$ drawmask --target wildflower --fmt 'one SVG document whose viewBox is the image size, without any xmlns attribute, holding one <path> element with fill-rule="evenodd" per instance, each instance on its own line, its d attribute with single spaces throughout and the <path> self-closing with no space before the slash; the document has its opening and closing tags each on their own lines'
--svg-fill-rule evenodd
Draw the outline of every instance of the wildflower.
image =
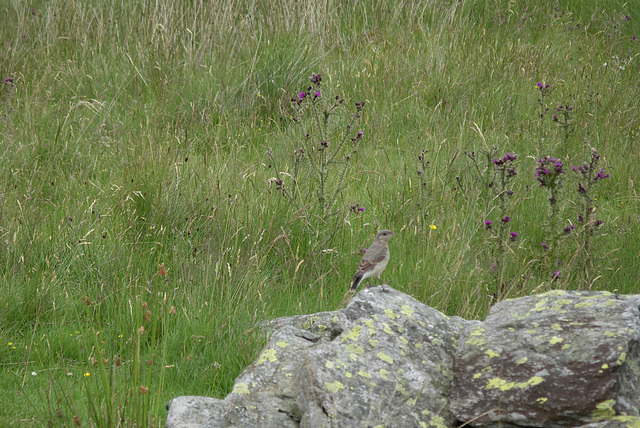
<svg viewBox="0 0 640 428">
<path fill-rule="evenodd" d="M 4 83 L 9 84 L 14 82 L 14 79 L 10 77 L 6 78 L 4 78 L 3 81 Z"/>
<path fill-rule="evenodd" d="M 543 83 L 539 82 L 538 82 L 536 86 L 541 89 L 544 87 Z"/>
<path fill-rule="evenodd" d="M 510 217 L 509 216 L 505 216 L 505 217 L 501 219 L 502 222 L 507 223 L 510 221 Z"/>
<path fill-rule="evenodd" d="M 582 194 L 586 195 L 587 192 L 586 189 L 582 184 L 583 183 L 578 183 L 578 192 Z"/>
<path fill-rule="evenodd" d="M 486 222 L 485 220 L 485 228 L 486 230 L 490 230 L 491 228 L 492 222 L 491 220 L 487 220 Z"/>
<path fill-rule="evenodd" d="M 314 98 L 320 98 L 321 96 L 321 95 L 319 91 L 315 91 L 314 94 Z"/>
<path fill-rule="evenodd" d="M 517 240 L 518 236 L 519 235 L 515 232 L 511 232 L 510 235 L 510 240 L 514 242 Z"/>
<path fill-rule="evenodd" d="M 434 224 L 432 224 L 429 226 L 432 230 L 436 230 L 437 228 L 438 227 Z"/>
<path fill-rule="evenodd" d="M 598 179 L 609 178 L 610 176 L 609 174 L 605 173 L 605 171 L 604 169 L 600 169 L 595 179 L 597 181 Z"/>
<path fill-rule="evenodd" d="M 557 270 L 556 269 L 553 273 L 553 279 L 559 278 L 560 276 L 560 272 Z"/>
<path fill-rule="evenodd" d="M 83 376 L 86 377 L 90 377 L 91 373 L 90 375 L 90 372 L 85 372 Z"/>
<path fill-rule="evenodd" d="M 556 204 L 557 200 L 554 194 L 552 194 L 550 199 L 549 197 L 549 201 L 552 205 Z"/>
<path fill-rule="evenodd" d="M 365 207 L 359 207 L 358 210 L 359 211 L 364 213 L 365 211 Z"/>
<path fill-rule="evenodd" d="M 310 81 L 317 86 L 319 86 L 322 80 L 321 73 L 318 73 L 317 75 L 314 73 L 313 72 L 311 77 L 309 77 L 309 79 Z"/>
<path fill-rule="evenodd" d="M 548 250 L 548 246 L 547 246 L 546 242 L 542 242 L 541 245 L 544 251 L 545 249 L 545 251 Z"/>
</svg>

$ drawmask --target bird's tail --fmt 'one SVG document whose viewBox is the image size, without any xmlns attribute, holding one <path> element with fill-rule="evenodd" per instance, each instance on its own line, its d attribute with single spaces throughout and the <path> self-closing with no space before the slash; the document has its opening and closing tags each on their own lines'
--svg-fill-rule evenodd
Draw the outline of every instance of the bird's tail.
<svg viewBox="0 0 640 428">
<path fill-rule="evenodd" d="M 357 290 L 356 289 L 362 280 L 362 276 L 358 275 L 353 276 L 353 280 L 350 290 L 351 291 Z"/>
</svg>

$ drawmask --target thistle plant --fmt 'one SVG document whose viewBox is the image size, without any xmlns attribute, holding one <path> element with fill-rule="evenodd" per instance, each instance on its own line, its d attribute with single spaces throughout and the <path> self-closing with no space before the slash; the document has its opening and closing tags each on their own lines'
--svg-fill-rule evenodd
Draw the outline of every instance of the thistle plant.
<svg viewBox="0 0 640 428">
<path fill-rule="evenodd" d="M 345 176 L 350 162 L 364 136 L 363 130 L 355 130 L 365 106 L 365 102 L 356 102 L 352 111 L 347 114 L 348 120 L 333 120 L 335 116 L 344 109 L 344 98 L 337 96 L 329 97 L 325 95 L 330 91 L 323 88 L 321 74 L 313 74 L 309 77 L 310 85 L 290 99 L 296 114 L 290 118 L 300 131 L 301 138 L 296 142 L 293 154 L 293 166 L 291 174 L 283 174 L 271 150 L 267 153 L 276 172 L 275 183 L 281 194 L 293 201 L 306 201 L 304 197 L 311 196 L 315 201 L 318 216 L 323 220 L 339 211 L 336 206 L 340 193 L 345 188 Z"/>
<path fill-rule="evenodd" d="M 573 129 L 572 122 L 571 114 L 574 107 L 570 105 L 559 105 L 556 109 L 556 114 L 553 115 L 553 121 L 559 124 L 559 125 L 563 130 L 563 142 L 566 146 L 569 136 Z"/>
<path fill-rule="evenodd" d="M 557 246 L 557 237 L 558 239 L 557 225 L 559 213 L 559 206 L 557 197 L 563 183 L 561 177 L 565 174 L 563 162 L 556 158 L 546 156 L 543 158 L 539 158 L 536 170 L 536 178 L 542 188 L 547 189 L 549 196 L 549 215 L 548 232 L 551 239 L 551 248 L 552 259 L 555 254 Z M 544 250 L 549 250 L 548 244 L 544 241 L 541 245 Z"/>
<path fill-rule="evenodd" d="M 543 124 L 545 115 L 549 109 L 546 99 L 550 94 L 552 90 L 551 85 L 547 83 L 539 82 L 535 85 L 539 93 L 537 101 L 539 105 L 540 109 L 541 131 L 543 138 L 545 133 Z"/>
<path fill-rule="evenodd" d="M 581 243 L 585 257 L 585 262 L 584 269 L 588 281 L 593 265 L 590 242 L 596 227 L 602 226 L 603 221 L 597 219 L 595 201 L 593 194 L 594 187 L 604 179 L 609 178 L 610 174 L 606 173 L 605 169 L 598 167 L 601 156 L 596 149 L 592 149 L 590 160 L 577 167 L 573 165 L 572 170 L 577 174 L 579 181 L 577 185 L 577 193 L 582 198 L 581 210 L 578 216 L 578 222 L 581 228 L 580 233 L 581 239 Z"/>
<path fill-rule="evenodd" d="M 495 203 L 491 208 L 487 207 L 487 212 L 498 211 L 498 220 L 485 218 L 484 223 L 485 230 L 494 232 L 492 238 L 495 243 L 492 259 L 492 265 L 491 270 L 494 274 L 496 279 L 496 290 L 493 294 L 496 299 L 499 291 L 505 289 L 505 284 L 503 280 L 506 255 L 511 245 L 519 240 L 519 234 L 511 229 L 511 219 L 509 215 L 510 201 L 514 193 L 512 189 L 512 181 L 517 175 L 516 166 L 517 154 L 508 153 L 501 157 L 494 158 L 496 150 L 494 149 L 487 152 L 487 159 L 489 166 L 482 172 L 476 160 L 475 153 L 465 153 L 471 159 L 477 170 L 481 175 L 482 181 L 493 194 L 490 200 Z"/>
</svg>

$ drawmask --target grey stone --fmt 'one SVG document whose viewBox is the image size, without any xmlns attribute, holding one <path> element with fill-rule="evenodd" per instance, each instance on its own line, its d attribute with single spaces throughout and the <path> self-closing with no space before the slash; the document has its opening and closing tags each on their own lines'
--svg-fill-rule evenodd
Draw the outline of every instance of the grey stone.
<svg viewBox="0 0 640 428">
<path fill-rule="evenodd" d="M 172 401 L 166 423 L 166 428 L 235 427 L 456 427 L 462 425 L 481 427 L 572 427 L 593 428 L 640 427 L 640 296 L 619 296 L 604 292 L 572 292 L 558 291 L 501 302 L 493 307 L 485 322 L 449 317 L 388 286 L 365 289 L 355 296 L 346 308 L 337 311 L 272 320 L 261 326 L 272 336 L 258 358 L 236 379 L 232 392 L 223 400 L 200 397 L 178 397 Z"/>
<path fill-rule="evenodd" d="M 604 292 L 575 292 L 555 291 L 539 295 L 504 301 L 495 305 L 482 325 L 470 328 L 456 353 L 455 366 L 455 383 L 452 395 L 451 410 L 461 421 L 469 421 L 471 426 L 525 426 L 538 427 L 577 426 L 607 419 L 638 423 L 640 403 L 639 336 L 640 331 L 639 298 L 619 296 Z"/>
</svg>

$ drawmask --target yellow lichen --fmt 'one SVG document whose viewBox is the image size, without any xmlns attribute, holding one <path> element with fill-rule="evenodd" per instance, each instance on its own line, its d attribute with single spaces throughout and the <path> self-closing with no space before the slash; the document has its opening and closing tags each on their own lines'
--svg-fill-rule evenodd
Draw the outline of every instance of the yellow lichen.
<svg viewBox="0 0 640 428">
<path fill-rule="evenodd" d="M 575 307 L 576 308 L 581 308 L 591 306 L 595 304 L 597 302 L 590 301 L 592 302 L 581 302 L 576 304 Z"/>
<path fill-rule="evenodd" d="M 479 336 L 483 334 L 485 330 L 483 327 L 479 327 L 473 331 L 469 333 L 469 336 Z"/>
<path fill-rule="evenodd" d="M 400 317 L 399 315 L 395 314 L 393 310 L 389 308 L 384 310 L 385 315 L 390 319 L 393 320 Z"/>
<path fill-rule="evenodd" d="M 464 343 L 471 346 L 476 346 L 483 345 L 485 341 L 485 338 L 483 337 L 478 337 L 470 339 L 469 339 Z"/>
<path fill-rule="evenodd" d="M 267 361 L 273 362 L 277 361 L 276 352 L 276 350 L 272 348 L 268 348 L 270 349 L 265 349 L 260 355 L 255 364 L 259 365 Z"/>
<path fill-rule="evenodd" d="M 549 341 L 550 344 L 552 345 L 563 342 L 564 339 L 557 336 L 553 336 Z"/>
<path fill-rule="evenodd" d="M 548 399 L 547 397 L 540 397 L 535 400 L 541 404 L 544 404 Z"/>
<path fill-rule="evenodd" d="M 281 348 L 285 348 L 290 345 L 286 342 L 280 341 L 282 342 L 278 342 L 275 344 Z"/>
<path fill-rule="evenodd" d="M 337 392 L 340 390 L 345 388 L 345 387 L 342 383 L 338 381 L 333 381 L 335 382 L 325 382 L 324 385 L 326 389 L 330 392 Z"/>
<path fill-rule="evenodd" d="M 342 335 L 341 340 L 341 342 L 345 342 L 348 339 L 355 341 L 358 340 L 359 336 L 363 329 L 362 325 L 356 325 L 356 326 L 352 328 L 349 332 L 349 333 Z"/>
<path fill-rule="evenodd" d="M 490 349 L 489 349 L 484 353 L 490 357 L 491 358 L 498 357 L 500 354 L 497 353 Z"/>
<path fill-rule="evenodd" d="M 241 394 L 248 394 L 250 393 L 248 384 L 244 383 L 236 383 L 233 388 L 232 393 Z"/>
<path fill-rule="evenodd" d="M 348 352 L 356 354 L 364 354 L 364 349 L 360 346 L 357 344 L 347 344 L 349 345 L 345 345 L 345 350 Z"/>
<path fill-rule="evenodd" d="M 522 358 L 516 363 L 519 364 L 523 364 L 527 362 L 528 360 L 528 359 L 526 356 Z"/>
<path fill-rule="evenodd" d="M 392 358 L 384 353 L 383 352 L 379 352 L 377 355 L 378 358 L 385 362 L 389 364 L 393 364 L 394 362 L 393 358 Z"/>
<path fill-rule="evenodd" d="M 369 373 L 362 371 L 364 370 L 360 370 L 358 373 L 358 375 L 364 377 L 368 379 L 369 377 L 370 379 L 370 374 L 367 374 Z"/>
<path fill-rule="evenodd" d="M 406 305 L 405 305 L 401 307 L 401 313 L 406 316 L 410 318 L 413 314 L 415 311 L 414 309 Z"/>
</svg>

